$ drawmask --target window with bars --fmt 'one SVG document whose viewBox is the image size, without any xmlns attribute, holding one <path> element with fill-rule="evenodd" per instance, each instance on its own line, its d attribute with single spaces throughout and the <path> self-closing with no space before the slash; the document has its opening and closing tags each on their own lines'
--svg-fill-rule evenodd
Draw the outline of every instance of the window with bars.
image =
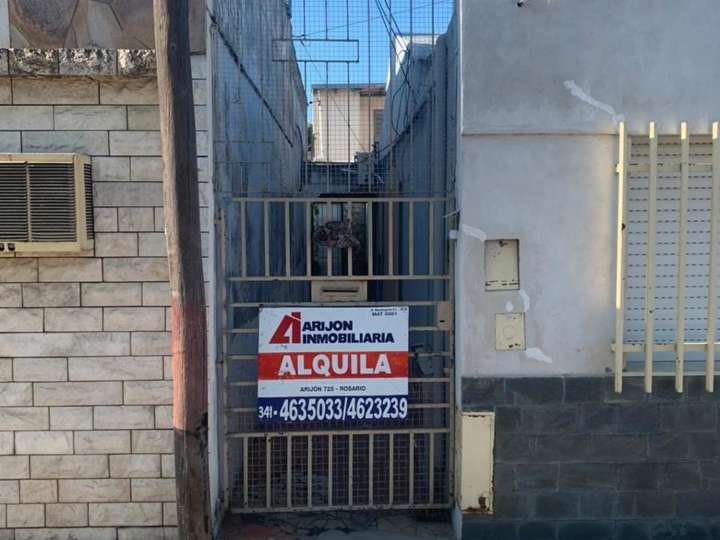
<svg viewBox="0 0 720 540">
<path fill-rule="evenodd" d="M 655 123 L 650 123 L 647 133 L 629 135 L 624 124 L 620 124 L 618 175 L 618 197 L 615 356 L 615 390 L 622 392 L 623 376 L 640 375 L 644 377 L 646 393 L 652 392 L 653 376 L 670 375 L 675 377 L 676 390 L 681 393 L 686 375 L 705 375 L 707 391 L 714 392 L 714 382 L 720 344 L 716 343 L 720 330 L 718 318 L 718 254 L 720 210 L 720 144 L 718 124 L 713 124 L 711 135 L 691 135 L 685 122 L 680 125 L 678 135 L 658 135 Z"/>
</svg>

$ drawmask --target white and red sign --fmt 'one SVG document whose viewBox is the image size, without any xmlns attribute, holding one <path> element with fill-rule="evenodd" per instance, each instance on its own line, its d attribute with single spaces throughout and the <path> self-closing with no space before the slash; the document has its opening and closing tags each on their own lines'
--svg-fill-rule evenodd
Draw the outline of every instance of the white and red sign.
<svg viewBox="0 0 720 540">
<path fill-rule="evenodd" d="M 258 420 L 268 422 L 357 421 L 406 418 L 408 387 L 408 307 L 330 308 L 265 308 L 260 310 L 258 369 Z"/>
</svg>

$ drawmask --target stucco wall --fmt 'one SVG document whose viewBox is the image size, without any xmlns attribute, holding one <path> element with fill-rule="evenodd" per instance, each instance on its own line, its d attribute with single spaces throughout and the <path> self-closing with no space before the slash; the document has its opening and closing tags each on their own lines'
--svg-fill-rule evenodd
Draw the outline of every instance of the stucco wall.
<svg viewBox="0 0 720 540">
<path fill-rule="evenodd" d="M 707 0 L 680 3 L 669 0 L 530 0 L 520 9 L 510 0 L 464 1 L 460 3 L 461 60 L 458 195 L 462 219 L 457 255 L 458 361 L 463 376 L 507 376 L 553 374 L 603 374 L 611 364 L 611 344 L 613 340 L 617 122 L 625 118 L 632 132 L 646 131 L 647 121 L 657 120 L 660 132 L 677 133 L 680 120 L 689 121 L 691 133 L 709 132 L 711 121 L 720 117 L 720 103 L 714 90 L 720 80 L 720 50 L 713 41 L 720 18 L 716 3 Z M 520 291 L 485 292 L 483 238 L 520 240 Z M 526 311 L 526 351 L 500 352 L 495 351 L 495 313 Z"/>
<path fill-rule="evenodd" d="M 169 302 L 164 231 L 157 85 L 154 77 L 119 77 L 7 76 L 0 77 L 0 152 L 77 152 L 92 156 L 96 239 L 94 252 L 64 256 L 0 258 L 0 513 L 0 539 L 16 538 L 139 539 L 172 537 L 175 513 Z M 205 100 L 205 57 L 193 57 L 204 239 L 207 248 L 209 225 L 207 213 L 211 192 L 208 181 Z"/>
</svg>

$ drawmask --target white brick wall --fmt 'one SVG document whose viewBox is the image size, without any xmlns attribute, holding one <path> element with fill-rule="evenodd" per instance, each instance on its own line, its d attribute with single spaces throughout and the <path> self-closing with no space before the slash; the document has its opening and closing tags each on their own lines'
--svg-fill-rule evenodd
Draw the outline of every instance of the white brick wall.
<svg viewBox="0 0 720 540">
<path fill-rule="evenodd" d="M 0 152 L 82 152 L 93 157 L 95 236 L 95 252 L 81 256 L 0 258 L 0 461 L 0 529 L 14 529 L 16 540 L 71 538 L 79 540 L 171 539 L 176 521 L 172 419 L 172 396 L 166 251 L 163 222 L 157 86 L 151 79 L 9 78 L 0 76 Z M 202 205 L 206 207 L 212 192 L 207 183 L 207 152 L 204 62 L 194 58 L 196 108 Z M 207 208 L 202 208 L 203 232 L 211 231 Z"/>
</svg>

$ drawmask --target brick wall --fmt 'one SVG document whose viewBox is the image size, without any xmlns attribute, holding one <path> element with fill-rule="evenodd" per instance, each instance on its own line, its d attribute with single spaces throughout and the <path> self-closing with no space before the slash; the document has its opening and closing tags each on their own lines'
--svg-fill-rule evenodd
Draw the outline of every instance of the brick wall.
<svg viewBox="0 0 720 540">
<path fill-rule="evenodd" d="M 614 393 L 612 378 L 555 378 L 463 379 L 463 409 L 496 411 L 495 468 L 494 472 L 495 516 L 465 515 L 463 522 L 464 538 L 572 540 L 688 540 L 720 538 L 720 395 L 705 393 L 703 377 L 687 377 L 684 394 L 677 394 L 672 377 L 655 378 L 654 394 L 646 395 L 641 378 L 625 378 L 623 394 Z"/>
<path fill-rule="evenodd" d="M 169 342 L 169 303 L 163 219 L 157 87 L 153 78 L 17 77 L 0 77 L 0 152 L 78 152 L 93 156 L 96 240 L 94 252 L 75 257 L 0 258 L 0 539 L 28 540 L 73 538 L 79 540 L 172 538 L 175 530 L 175 497 L 172 422 L 172 390 Z M 193 58 L 199 155 L 207 155 L 205 107 L 205 57 Z M 211 192 L 207 179 L 207 159 L 199 158 L 204 239 L 207 245 L 207 207 Z"/>
</svg>

